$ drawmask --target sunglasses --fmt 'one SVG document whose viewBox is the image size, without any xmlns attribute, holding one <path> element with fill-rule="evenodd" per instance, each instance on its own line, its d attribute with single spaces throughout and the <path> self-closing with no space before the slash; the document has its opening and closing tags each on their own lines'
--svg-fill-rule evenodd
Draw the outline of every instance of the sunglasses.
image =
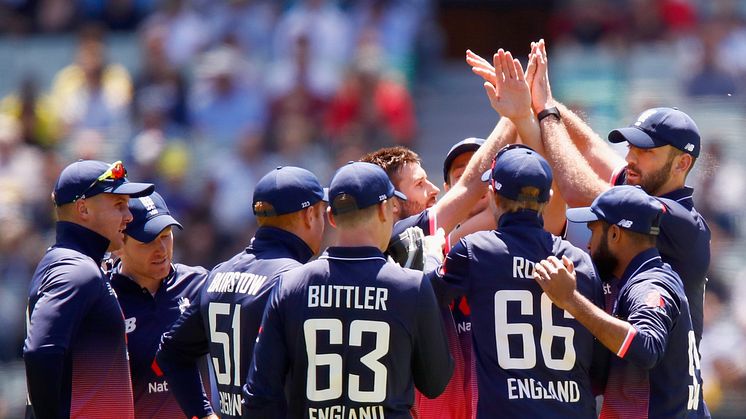
<svg viewBox="0 0 746 419">
<path fill-rule="evenodd" d="M 74 202 L 81 198 L 85 199 L 87 193 L 93 189 L 98 183 L 108 181 L 106 180 L 115 181 L 120 180 L 126 178 L 127 172 L 123 165 L 122 161 L 116 161 L 110 165 L 104 173 L 103 173 L 93 182 L 80 194 L 76 196 L 72 202 Z"/>
</svg>

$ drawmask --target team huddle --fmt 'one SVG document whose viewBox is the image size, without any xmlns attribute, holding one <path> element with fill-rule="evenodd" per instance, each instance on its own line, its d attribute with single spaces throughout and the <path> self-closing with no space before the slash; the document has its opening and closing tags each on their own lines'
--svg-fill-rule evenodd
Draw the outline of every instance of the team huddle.
<svg viewBox="0 0 746 419">
<path fill-rule="evenodd" d="M 532 44 L 526 69 L 511 54 L 500 49 L 490 62 L 468 50 L 466 61 L 483 80 L 490 103 L 501 119 L 486 139 L 468 138 L 453 145 L 443 162 L 444 194 L 429 180 L 416 153 L 404 147 L 383 148 L 338 168 L 326 189 L 308 169 L 286 166 L 268 172 L 255 186 L 252 207 L 259 228 L 245 250 L 210 270 L 173 262 L 173 229 L 183 229 L 153 185 L 128 181 L 122 162 L 77 161 L 61 171 L 52 195 L 58 220 L 56 241 L 40 261 L 30 284 L 24 352 L 28 389 L 28 418 L 489 418 L 493 417 L 612 418 L 710 417 L 702 395 L 699 348 L 703 325 L 704 288 L 710 255 L 710 230 L 693 205 L 692 190 L 684 184 L 700 152 L 700 136 L 694 120 L 676 108 L 648 108 L 632 125 L 610 132 L 608 140 L 628 145 L 627 158 L 622 158 L 579 117 L 551 96 L 547 56 L 543 40 Z M 325 228 L 334 228 L 334 243 L 322 251 Z"/>
</svg>

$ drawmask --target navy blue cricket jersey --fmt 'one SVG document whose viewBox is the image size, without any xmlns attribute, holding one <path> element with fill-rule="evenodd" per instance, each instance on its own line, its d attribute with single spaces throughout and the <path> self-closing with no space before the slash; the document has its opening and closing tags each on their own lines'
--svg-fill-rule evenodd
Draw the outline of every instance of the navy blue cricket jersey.
<svg viewBox="0 0 746 419">
<path fill-rule="evenodd" d="M 199 304 L 191 306 L 179 319 L 171 330 L 164 335 L 158 355 L 158 364 L 166 374 L 172 392 L 186 412 L 198 411 L 202 402 L 194 398 L 199 392 L 199 383 L 195 360 L 209 352 L 216 376 L 220 407 L 217 413 L 222 418 L 240 418 L 242 413 L 241 392 L 247 376 L 264 309 L 278 274 L 306 263 L 314 255 L 308 245 L 295 235 L 280 229 L 269 227 L 260 227 L 256 233 L 250 245 L 242 252 L 212 270 L 200 295 Z"/>
<path fill-rule="evenodd" d="M 700 418 L 709 416 L 702 395 L 700 364 L 694 332 L 689 313 L 689 307 L 680 278 L 661 258 L 657 249 L 651 248 L 637 255 L 628 265 L 621 279 L 614 284 L 619 292 L 611 314 L 630 323 L 632 327 L 616 357 L 611 360 L 601 416 L 607 418 L 649 417 L 654 418 Z"/>
<path fill-rule="evenodd" d="M 318 260 L 282 275 L 266 309 L 244 393 L 244 418 L 275 418 L 279 417 L 306 418 L 332 417 L 347 418 L 409 418 L 415 386 L 428 397 L 434 397 L 442 392 L 450 378 L 453 368 L 436 299 L 429 281 L 424 281 L 422 272 L 405 269 L 388 261 L 378 249 L 371 247 L 330 247 Z"/>
<path fill-rule="evenodd" d="M 477 417 L 540 417 L 595 418 L 595 402 L 590 375 L 596 345 L 593 335 L 570 315 L 554 305 L 533 278 L 533 265 L 551 255 L 559 257 L 566 256 L 575 264 L 578 290 L 597 305 L 603 306 L 602 286 L 588 254 L 544 230 L 542 220 L 537 212 L 527 210 L 505 214 L 499 219 L 498 230 L 478 232 L 465 237 L 449 252 L 442 270 L 428 274 L 433 280 L 439 295 L 447 302 L 455 295 L 466 295 L 470 310 L 479 395 Z"/>
<path fill-rule="evenodd" d="M 710 262 L 710 250 L 711 232 L 704 219 L 695 209 L 692 197 L 694 190 L 688 186 L 658 197 L 667 206 L 664 215 L 661 220 L 660 233 L 657 243 L 657 247 L 664 262 L 670 264 L 673 269 L 681 278 L 690 307 L 692 320 L 697 344 L 699 346 L 703 329 L 703 315 L 704 293 Z M 626 180 L 626 170 L 623 170 L 612 183 L 616 185 L 624 184 Z"/>
<path fill-rule="evenodd" d="M 56 243 L 48 249 L 38 266 L 31 281 L 28 305 L 27 334 L 24 347 L 28 392 L 36 419 L 72 417 L 99 418 L 134 418 L 133 399 L 127 355 L 124 318 L 114 291 L 99 266 L 110 243 L 106 238 L 80 225 L 68 222 L 58 222 Z"/>
<path fill-rule="evenodd" d="M 198 296 L 208 274 L 207 269 L 179 264 L 172 264 L 171 270 L 154 295 L 120 272 L 121 265 L 115 266 L 110 277 L 124 314 L 125 320 L 134 398 L 135 413 L 138 418 L 173 418 L 184 417 L 182 410 L 170 392 L 168 384 L 161 371 L 154 364 L 155 355 L 163 333 L 169 330 L 173 324 Z M 209 383 L 206 362 L 203 366 L 203 382 Z"/>
</svg>

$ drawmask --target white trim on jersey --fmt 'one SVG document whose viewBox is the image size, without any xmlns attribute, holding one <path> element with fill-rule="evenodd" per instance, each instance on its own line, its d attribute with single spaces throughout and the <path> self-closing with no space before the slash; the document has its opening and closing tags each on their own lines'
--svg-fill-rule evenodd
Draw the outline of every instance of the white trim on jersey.
<svg viewBox="0 0 746 419">
<path fill-rule="evenodd" d="M 383 257 L 378 257 L 380 256 L 372 257 L 365 257 L 353 258 L 337 257 L 325 255 L 319 257 L 319 259 L 332 259 L 337 260 L 352 261 L 373 260 L 382 260 L 385 262 L 388 260 Z"/>
</svg>

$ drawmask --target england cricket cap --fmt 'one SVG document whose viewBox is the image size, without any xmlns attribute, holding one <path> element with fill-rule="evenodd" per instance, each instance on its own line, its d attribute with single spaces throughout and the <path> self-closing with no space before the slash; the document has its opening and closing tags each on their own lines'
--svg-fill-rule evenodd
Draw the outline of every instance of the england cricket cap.
<svg viewBox="0 0 746 419">
<path fill-rule="evenodd" d="M 552 172 L 550 166 L 544 158 L 529 147 L 519 144 L 512 144 L 505 147 L 498 153 L 493 161 L 492 168 L 484 172 L 481 178 L 482 182 L 492 181 L 492 186 L 497 194 L 516 201 L 532 201 L 541 203 L 549 201 L 552 182 Z M 539 190 L 537 196 L 529 196 L 521 193 L 524 187 L 533 187 Z"/>
<path fill-rule="evenodd" d="M 687 114 L 675 108 L 662 107 L 649 109 L 641 113 L 636 122 L 628 127 L 616 129 L 610 132 L 608 136 L 609 141 L 617 143 L 626 141 L 637 147 L 647 149 L 670 145 L 695 157 L 699 157 L 700 149 L 700 135 L 697 125 Z"/>
<path fill-rule="evenodd" d="M 129 182 L 126 177 L 127 172 L 121 161 L 110 164 L 101 161 L 91 160 L 78 160 L 62 170 L 56 182 L 53 193 L 53 198 L 55 205 L 59 206 L 76 201 L 81 198 L 89 198 L 102 193 L 125 195 L 132 197 L 146 196 L 152 193 L 154 189 L 153 184 Z"/>
<path fill-rule="evenodd" d="M 601 220 L 641 234 L 652 235 L 658 235 L 660 230 L 660 221 L 665 209 L 662 202 L 644 192 L 639 186 L 623 185 L 613 187 L 598 196 L 589 207 L 573 208 L 567 210 L 566 214 L 569 221 L 580 223 L 585 223 L 597 220 Z"/>
<path fill-rule="evenodd" d="M 332 179 L 329 189 L 329 200 L 332 213 L 336 215 L 365 208 L 395 196 L 406 201 L 406 196 L 395 188 L 385 171 L 380 167 L 374 164 L 365 162 L 351 162 L 337 170 Z"/>
<path fill-rule="evenodd" d="M 453 161 L 463 153 L 476 151 L 485 141 L 484 139 L 472 137 L 460 141 L 453 145 L 448 152 L 444 161 L 443 168 L 444 182 L 449 183 L 448 175 Z"/>
<path fill-rule="evenodd" d="M 128 223 L 124 231 L 127 235 L 143 243 L 149 243 L 156 239 L 163 230 L 171 225 L 183 229 L 182 225 L 171 215 L 167 206 L 163 198 L 156 191 L 148 196 L 135 198 L 131 198 L 129 202 L 129 208 L 133 217 L 132 221 Z"/>
<path fill-rule="evenodd" d="M 325 191 L 314 174 L 305 169 L 292 166 L 280 166 L 266 174 L 256 185 L 253 195 L 252 209 L 256 216 L 276 216 L 296 212 L 322 201 L 326 201 Z M 268 204 L 272 208 L 257 212 L 256 204 L 261 202 Z"/>
</svg>

